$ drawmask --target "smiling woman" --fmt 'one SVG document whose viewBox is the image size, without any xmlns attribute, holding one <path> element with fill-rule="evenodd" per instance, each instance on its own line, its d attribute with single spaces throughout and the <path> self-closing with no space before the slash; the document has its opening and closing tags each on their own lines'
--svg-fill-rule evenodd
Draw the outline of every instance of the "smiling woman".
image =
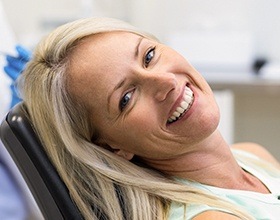
<svg viewBox="0 0 280 220">
<path fill-rule="evenodd" d="M 215 130 L 218 124 L 218 110 L 211 91 L 207 84 L 185 59 L 173 50 L 153 40 L 128 32 L 115 32 L 96 35 L 80 41 L 79 47 L 70 54 L 68 89 L 72 98 L 82 103 L 91 118 L 92 136 L 96 133 L 100 134 L 94 142 L 100 145 L 108 145 L 120 154 L 131 156 L 135 154 L 143 159 L 154 157 L 158 159 L 168 159 L 174 155 L 186 153 L 189 149 L 185 147 L 183 151 L 181 144 L 177 144 L 179 138 L 187 144 L 199 142 Z M 149 55 L 153 47 L 153 56 Z M 202 131 L 200 123 L 205 126 Z M 173 116 L 180 112 L 177 118 Z M 206 97 L 202 100 L 202 94 Z M 172 116 L 174 120 L 170 121 Z M 192 129 L 188 129 L 190 125 Z"/>
<path fill-rule="evenodd" d="M 37 46 L 32 59 L 20 80 L 21 91 L 35 128 L 49 155 L 67 186 L 73 199 L 86 219 L 131 219 L 135 220 L 190 219 L 198 218 L 209 219 L 245 219 L 264 218 L 275 219 L 280 213 L 280 203 L 274 195 L 279 195 L 280 171 L 268 161 L 263 161 L 257 157 L 243 150 L 234 150 L 229 147 L 217 129 L 219 121 L 219 110 L 210 87 L 202 76 L 182 56 L 172 49 L 160 43 L 156 38 L 121 21 L 107 18 L 89 18 L 76 21 L 62 26 L 55 30 Z M 256 196 L 261 197 L 256 203 Z"/>
</svg>

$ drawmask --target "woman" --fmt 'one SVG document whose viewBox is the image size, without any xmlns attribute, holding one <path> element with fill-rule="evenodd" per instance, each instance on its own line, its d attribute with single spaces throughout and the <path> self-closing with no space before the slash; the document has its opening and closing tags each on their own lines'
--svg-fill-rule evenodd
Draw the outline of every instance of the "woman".
<svg viewBox="0 0 280 220">
<path fill-rule="evenodd" d="M 219 118 L 219 111 L 210 88 L 202 76 L 181 56 L 170 48 L 161 44 L 154 37 L 120 21 L 104 18 L 89 18 L 67 24 L 57 29 L 39 44 L 21 79 L 23 97 L 35 127 L 49 155 L 69 189 L 71 195 L 86 219 L 233 219 L 275 219 L 280 213 L 280 202 L 275 195 L 280 195 L 279 187 L 272 188 L 280 182 L 279 164 L 263 148 L 246 144 L 236 146 L 242 149 L 251 148 L 256 151 L 256 156 L 241 150 L 235 151 L 235 157 L 217 129 Z M 255 202 L 256 195 L 260 197 L 260 201 Z M 267 197 L 272 198 L 271 203 L 267 203 Z M 267 159 L 267 161 L 259 159 L 257 155 Z"/>
</svg>

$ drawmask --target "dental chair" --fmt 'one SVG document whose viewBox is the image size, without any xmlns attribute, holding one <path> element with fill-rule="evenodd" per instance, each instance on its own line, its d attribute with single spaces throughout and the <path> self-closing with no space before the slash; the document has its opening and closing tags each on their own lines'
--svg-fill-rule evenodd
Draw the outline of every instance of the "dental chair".
<svg viewBox="0 0 280 220">
<path fill-rule="evenodd" d="M 11 109 L 4 120 L 2 121 L 0 129 L 0 136 L 3 143 L 12 157 L 20 171 L 36 201 L 43 215 L 46 220 L 82 220 L 83 218 L 81 214 L 71 199 L 67 188 L 46 154 L 36 134 L 33 129 L 29 119 L 27 111 L 23 103 L 19 103 Z"/>
</svg>

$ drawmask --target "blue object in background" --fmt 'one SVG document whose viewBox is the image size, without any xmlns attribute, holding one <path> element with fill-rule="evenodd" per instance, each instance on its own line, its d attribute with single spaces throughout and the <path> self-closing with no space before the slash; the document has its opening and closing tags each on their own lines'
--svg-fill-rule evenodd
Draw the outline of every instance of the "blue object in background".
<svg viewBox="0 0 280 220">
<path fill-rule="evenodd" d="M 31 51 L 19 45 L 17 45 L 16 48 L 16 50 L 18 54 L 16 57 L 8 55 L 6 56 L 7 64 L 4 68 L 4 69 L 6 73 L 13 81 L 10 87 L 12 92 L 12 99 L 10 107 L 12 107 L 20 101 L 22 101 L 21 100 L 18 95 L 15 85 L 15 83 L 17 79 L 24 69 L 26 65 L 26 63 L 30 60 L 31 56 Z"/>
</svg>

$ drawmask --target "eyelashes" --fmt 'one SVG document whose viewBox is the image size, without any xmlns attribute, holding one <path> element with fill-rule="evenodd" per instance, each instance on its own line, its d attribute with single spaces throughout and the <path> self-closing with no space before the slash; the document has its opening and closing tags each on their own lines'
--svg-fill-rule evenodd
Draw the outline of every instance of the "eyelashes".
<svg viewBox="0 0 280 220">
<path fill-rule="evenodd" d="M 157 47 L 152 47 L 152 49 L 151 47 L 145 55 L 143 61 L 144 66 L 146 69 L 154 57 L 155 55 L 155 48 Z"/>
<path fill-rule="evenodd" d="M 124 110 L 124 109 L 128 104 L 132 96 L 133 92 L 134 91 L 129 91 L 131 92 L 127 92 L 121 99 L 119 103 L 119 108 L 121 112 Z"/>
</svg>

